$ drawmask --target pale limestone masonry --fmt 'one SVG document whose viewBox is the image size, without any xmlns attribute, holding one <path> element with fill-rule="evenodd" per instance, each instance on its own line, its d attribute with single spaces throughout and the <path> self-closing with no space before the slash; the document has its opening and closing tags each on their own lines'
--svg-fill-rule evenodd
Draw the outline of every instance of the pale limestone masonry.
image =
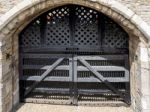
<svg viewBox="0 0 150 112">
<path fill-rule="evenodd" d="M 94 9 L 103 13 L 108 16 L 124 28 L 124 30 L 128 33 L 130 37 L 129 41 L 130 43 L 129 47 L 130 55 L 130 77 L 131 97 L 132 101 L 131 108 L 136 112 L 150 112 L 150 64 L 149 66 L 150 57 L 149 59 L 150 53 L 149 45 L 150 37 L 150 0 L 0 0 L 0 112 L 6 112 L 13 111 L 19 102 L 19 76 L 18 67 L 19 69 L 18 62 L 19 64 L 18 55 L 18 35 L 21 30 L 33 19 L 42 13 L 55 7 L 67 4 L 76 4 L 86 6 Z M 9 58 L 5 58 L 7 54 L 11 54 Z"/>
<path fill-rule="evenodd" d="M 144 21 L 148 22 L 150 25 L 150 0 L 115 0 L 121 3 L 126 6 L 132 10 L 137 14 L 141 16 L 140 17 L 144 19 Z M 7 12 L 14 6 L 24 0 L 0 0 L 0 16 L 1 16 L 5 13 Z"/>
</svg>

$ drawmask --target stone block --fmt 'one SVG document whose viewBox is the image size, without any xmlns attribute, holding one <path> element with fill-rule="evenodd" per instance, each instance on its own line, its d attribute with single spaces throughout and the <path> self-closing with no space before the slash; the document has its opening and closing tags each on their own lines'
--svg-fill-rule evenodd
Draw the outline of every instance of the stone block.
<svg viewBox="0 0 150 112">
<path fill-rule="evenodd" d="M 136 14 L 131 18 L 131 22 L 133 22 L 142 32 L 149 40 L 150 38 L 150 26 L 141 19 L 143 18 L 141 18 L 137 15 Z"/>
<path fill-rule="evenodd" d="M 150 112 L 150 109 L 144 109 L 140 112 Z"/>
<path fill-rule="evenodd" d="M 142 31 L 140 32 L 144 32 L 143 33 L 150 41 L 150 27 L 147 23 L 143 21 L 139 26 L 138 28 Z"/>
<path fill-rule="evenodd" d="M 11 23 L 10 22 L 7 26 L 10 31 L 14 29 L 19 21 L 18 18 L 14 18 Z"/>
<path fill-rule="evenodd" d="M 145 69 L 141 69 L 141 75 L 140 73 L 141 77 L 141 93 L 144 94 L 150 94 L 150 79 L 149 70 Z"/>
<path fill-rule="evenodd" d="M 86 5 L 86 0 L 73 0 L 72 2 L 73 4 L 77 4 Z"/>
<path fill-rule="evenodd" d="M 18 103 L 19 105 L 19 89 L 17 89 L 13 94 L 13 105 L 16 106 L 17 106 Z"/>
<path fill-rule="evenodd" d="M 143 22 L 142 18 L 141 18 L 137 15 L 135 13 L 134 17 L 133 15 L 131 19 L 130 19 L 133 24 L 139 25 Z"/>
<path fill-rule="evenodd" d="M 143 62 L 148 62 L 149 60 L 148 53 L 148 49 L 146 48 L 141 47 L 140 50 L 140 61 Z"/>
<path fill-rule="evenodd" d="M 10 94 L 6 97 L 5 98 L 4 103 L 5 105 L 4 106 L 5 112 L 11 112 L 13 107 L 12 102 L 12 93 Z"/>
<path fill-rule="evenodd" d="M 148 62 L 141 62 L 141 68 L 145 69 L 150 70 L 150 66 L 149 65 L 150 63 Z"/>
<path fill-rule="evenodd" d="M 102 5 L 110 7 L 111 3 L 112 0 L 89 0 L 89 1 L 101 4 Z"/>
<path fill-rule="evenodd" d="M 130 19 L 135 13 L 133 11 L 119 3 L 119 2 L 112 0 L 111 2 L 110 0 L 111 6 L 111 8 L 122 15 L 128 19 Z"/>
<path fill-rule="evenodd" d="M 150 110 L 150 92 L 149 95 L 146 95 L 142 96 L 142 109 L 145 110 Z"/>
</svg>

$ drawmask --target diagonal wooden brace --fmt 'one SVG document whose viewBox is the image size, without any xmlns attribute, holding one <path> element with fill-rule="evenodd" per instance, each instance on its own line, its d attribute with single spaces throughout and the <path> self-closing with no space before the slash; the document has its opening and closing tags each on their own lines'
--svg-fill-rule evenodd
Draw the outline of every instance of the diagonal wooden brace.
<svg viewBox="0 0 150 112">
<path fill-rule="evenodd" d="M 105 79 L 98 71 L 91 67 L 91 66 L 88 62 L 83 59 L 78 57 L 78 60 L 83 64 L 93 73 L 94 73 L 94 74 L 102 83 L 103 81 L 105 85 L 109 88 L 111 89 L 109 90 L 111 90 L 115 93 L 119 95 L 119 96 L 123 98 L 124 101 L 128 104 L 130 104 L 130 101 L 119 91 L 114 87 L 111 85 L 111 83 L 106 80 Z"/>
<path fill-rule="evenodd" d="M 33 85 L 29 87 L 27 91 L 25 92 L 25 96 L 29 94 L 42 80 L 44 80 L 47 75 L 53 70 L 62 62 L 64 58 L 61 58 L 59 59 L 46 70 L 41 76 Z"/>
</svg>

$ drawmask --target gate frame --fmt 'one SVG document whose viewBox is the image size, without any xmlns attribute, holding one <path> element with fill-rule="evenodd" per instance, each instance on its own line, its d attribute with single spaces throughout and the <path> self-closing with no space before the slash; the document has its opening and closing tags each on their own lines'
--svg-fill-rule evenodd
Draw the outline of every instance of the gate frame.
<svg viewBox="0 0 150 112">
<path fill-rule="evenodd" d="M 19 69 L 18 60 L 18 45 L 18 35 L 27 24 L 36 17 L 42 13 L 58 6 L 69 4 L 76 4 L 85 6 L 96 10 L 103 13 L 108 16 L 121 26 L 122 26 L 125 31 L 130 35 L 129 42 L 130 43 L 129 48 L 130 63 L 131 67 L 130 66 L 131 72 L 131 92 L 132 106 L 133 110 L 137 111 L 144 112 L 150 111 L 150 90 L 149 59 L 148 54 L 149 56 L 149 50 L 148 46 L 150 37 L 150 28 L 141 18 L 128 8 L 113 0 L 57 0 L 24 0 L 0 18 L 0 36 L 1 56 L 0 54 L 1 60 L 1 67 L 0 72 L 1 70 L 0 81 L 0 112 L 12 111 L 19 102 L 19 76 L 18 67 Z"/>
</svg>

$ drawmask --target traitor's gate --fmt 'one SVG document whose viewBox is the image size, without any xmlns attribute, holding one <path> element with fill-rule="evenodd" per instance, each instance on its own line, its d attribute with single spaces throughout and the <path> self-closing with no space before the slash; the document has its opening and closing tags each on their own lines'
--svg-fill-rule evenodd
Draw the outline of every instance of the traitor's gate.
<svg viewBox="0 0 150 112">
<path fill-rule="evenodd" d="M 129 69 L 129 62 L 128 35 L 122 28 L 109 18 L 102 14 L 92 9 L 86 7 L 75 5 L 66 5 L 51 10 L 41 15 L 34 20 L 20 33 L 19 39 L 20 65 L 20 95 L 21 101 L 27 102 L 42 103 L 65 104 L 70 104 L 74 105 L 85 104 L 95 105 L 98 104 L 111 102 L 115 103 L 119 102 L 123 102 L 130 105 L 130 92 Z"/>
</svg>

